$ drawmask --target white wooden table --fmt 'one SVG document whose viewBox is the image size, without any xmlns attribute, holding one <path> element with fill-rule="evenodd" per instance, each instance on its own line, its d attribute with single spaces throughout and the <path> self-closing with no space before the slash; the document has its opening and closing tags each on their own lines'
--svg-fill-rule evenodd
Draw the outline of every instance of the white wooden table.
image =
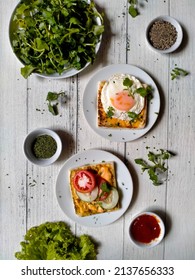
<svg viewBox="0 0 195 280">
<path fill-rule="evenodd" d="M 98 260 L 123 259 L 195 259 L 195 151 L 194 147 L 195 131 L 194 57 L 195 43 L 195 31 L 194 24 L 195 0 L 152 0 L 148 1 L 138 0 L 140 15 L 134 19 L 127 13 L 128 5 L 127 0 L 95 0 L 99 10 L 104 13 L 105 29 L 102 44 L 95 63 L 87 68 L 78 75 L 65 79 L 58 80 L 42 79 L 32 74 L 26 81 L 20 74 L 21 65 L 13 54 L 9 43 L 8 30 L 10 16 L 18 1 L 14 0 L 0 1 L 1 16 L 0 21 L 0 85 L 1 89 L 0 98 L 1 102 L 0 119 L 0 259 L 14 259 L 14 252 L 20 249 L 20 243 L 27 229 L 47 221 L 65 221 L 77 235 L 85 233 L 93 237 L 99 244 Z M 143 137 L 131 142 L 113 142 L 98 135 L 90 128 L 85 119 L 82 108 L 83 93 L 86 85 L 96 71 L 107 65 L 126 63 L 138 66 L 149 74 L 158 86 L 161 100 L 161 110 L 157 121 L 152 129 Z M 91 148 L 95 148 L 111 152 L 125 161 L 133 178 L 134 192 L 130 206 L 124 215 L 118 220 L 112 224 L 104 227 L 86 227 L 75 223 L 66 216 L 59 207 L 55 194 L 56 181 L 59 171 L 67 159 L 78 152 L 82 152 Z M 39 127 L 48 127 L 58 131 L 64 142 L 64 149 L 59 161 L 51 166 L 42 168 L 34 165 L 27 161 L 23 153 L 23 141 L 28 132 Z M 147 45 L 145 37 L 145 29 L 150 20 L 160 15 L 170 15 L 178 19 L 184 29 L 184 40 L 180 49 L 171 55 L 162 55 L 152 51 Z M 145 210 L 152 210 L 160 214 L 166 224 L 166 235 L 163 242 L 154 248 L 149 250 L 135 248 L 129 241 L 128 230 L 130 220 L 135 214 Z M 167 182 L 158 187 L 154 187 L 146 174 L 141 174 L 141 168 L 134 163 L 134 159 L 138 157 L 146 158 L 147 152 L 146 146 L 153 151 L 160 148 L 169 150 L 177 154 L 169 162 L 169 176 Z M 46 96 L 49 90 L 57 92 L 65 89 L 68 93 L 68 100 L 65 106 L 60 107 L 60 114 L 54 117 L 47 111 Z M 189 71 L 190 75 L 172 82 L 170 74 L 175 65 Z"/>
</svg>

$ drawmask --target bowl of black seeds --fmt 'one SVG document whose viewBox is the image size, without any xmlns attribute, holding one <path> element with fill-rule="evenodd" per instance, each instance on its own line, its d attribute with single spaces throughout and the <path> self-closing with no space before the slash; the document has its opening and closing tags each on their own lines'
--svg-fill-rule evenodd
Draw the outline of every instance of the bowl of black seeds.
<svg viewBox="0 0 195 280">
<path fill-rule="evenodd" d="M 159 16 L 151 21 L 148 26 L 146 30 L 146 38 L 148 43 L 152 49 L 160 53 L 170 53 L 175 51 L 179 47 L 181 43 L 183 38 L 183 34 L 181 26 L 177 20 L 169 16 Z"/>
<path fill-rule="evenodd" d="M 47 166 L 50 165 L 56 161 L 59 157 L 61 153 L 62 149 L 62 143 L 60 138 L 58 134 L 52 130 L 50 129 L 44 128 L 40 128 L 34 130 L 29 133 L 25 139 L 24 144 L 24 152 L 28 160 L 37 165 L 43 166 Z"/>
</svg>

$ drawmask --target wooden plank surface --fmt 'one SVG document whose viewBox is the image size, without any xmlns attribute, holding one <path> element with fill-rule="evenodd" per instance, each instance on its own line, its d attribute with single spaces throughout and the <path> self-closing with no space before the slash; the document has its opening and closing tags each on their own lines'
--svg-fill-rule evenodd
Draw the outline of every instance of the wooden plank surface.
<svg viewBox="0 0 195 280">
<path fill-rule="evenodd" d="M 194 184 L 195 168 L 195 153 L 194 149 L 195 129 L 194 121 L 195 115 L 194 86 L 194 65 L 193 61 L 195 33 L 194 26 L 195 2 L 191 0 L 182 0 L 138 1 L 139 16 L 133 19 L 128 13 L 128 0 L 95 0 L 98 10 L 104 13 L 105 29 L 101 46 L 94 63 L 77 75 L 66 79 L 45 79 L 32 75 L 26 81 L 20 74 L 20 64 L 11 50 L 8 33 L 10 16 L 18 1 L 14 0 L 0 1 L 0 8 L 3 12 L 0 19 L 0 84 L 1 88 L 0 135 L 0 259 L 15 259 L 14 254 L 20 247 L 20 242 L 29 227 L 48 221 L 64 221 L 70 225 L 74 233 L 79 235 L 85 233 L 93 237 L 99 245 L 98 256 L 99 260 L 128 259 L 195 259 L 195 240 L 194 236 L 195 228 L 195 206 L 194 202 L 195 192 Z M 161 108 L 157 121 L 149 132 L 142 137 L 131 142 L 115 142 L 97 135 L 90 127 L 85 118 L 83 110 L 83 95 L 87 84 L 97 71 L 110 64 L 124 64 L 126 63 L 139 67 L 148 73 L 157 85 L 160 94 Z M 133 182 L 133 198 L 129 207 L 124 215 L 111 225 L 97 228 L 82 226 L 69 219 L 62 211 L 58 204 L 55 193 L 56 180 L 59 172 L 66 160 L 77 153 L 83 152 L 89 149 L 99 149 L 111 152 L 125 162 L 132 176 Z M 51 128 L 58 132 L 63 142 L 63 151 L 58 162 L 48 167 L 38 167 L 27 161 L 23 153 L 23 141 L 28 132 L 38 127 L 46 127 Z M 170 15 L 178 19 L 182 25 L 184 33 L 184 39 L 179 50 L 172 54 L 162 55 L 155 52 L 148 47 L 145 37 L 145 31 L 149 21 L 160 15 Z M 139 249 L 130 244 L 128 233 L 130 220 L 135 214 L 145 210 L 156 211 L 164 220 L 166 228 L 166 236 L 161 244 L 150 250 Z M 174 157 L 169 160 L 168 180 L 162 185 L 157 187 L 153 186 L 146 173 L 142 174 L 140 167 L 133 161 L 138 157 L 147 158 L 148 150 L 155 151 L 161 149 L 167 149 L 175 153 Z M 59 116 L 53 116 L 48 112 L 46 97 L 49 91 L 65 91 L 67 96 L 66 104 L 59 105 Z M 189 75 L 184 78 L 172 81 L 170 74 L 175 65 L 189 71 Z"/>
</svg>

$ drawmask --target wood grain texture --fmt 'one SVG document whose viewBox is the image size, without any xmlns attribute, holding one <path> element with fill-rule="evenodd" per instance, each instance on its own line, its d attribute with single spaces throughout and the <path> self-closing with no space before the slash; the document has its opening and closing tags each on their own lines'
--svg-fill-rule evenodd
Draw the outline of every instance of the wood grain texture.
<svg viewBox="0 0 195 280">
<path fill-rule="evenodd" d="M 139 16 L 134 19 L 128 14 L 128 0 L 95 0 L 99 11 L 104 14 L 105 28 L 101 46 L 94 63 L 77 75 L 66 79 L 44 79 L 32 74 L 26 81 L 20 74 L 21 65 L 17 60 L 10 47 L 8 32 L 10 16 L 18 0 L 0 1 L 0 9 L 3 13 L 0 19 L 0 84 L 1 90 L 0 99 L 1 103 L 0 120 L 0 259 L 14 259 L 14 253 L 21 248 L 19 244 L 27 230 L 31 227 L 47 221 L 63 221 L 69 224 L 76 235 L 89 234 L 98 244 L 98 259 L 104 260 L 139 259 L 195 259 L 195 241 L 194 237 L 195 227 L 195 206 L 194 202 L 195 192 L 194 184 L 195 170 L 195 153 L 194 149 L 195 127 L 194 77 L 195 73 L 193 60 L 194 56 L 195 36 L 194 22 L 195 6 L 194 0 L 162 0 L 138 1 Z M 98 135 L 90 128 L 83 113 L 83 96 L 87 83 L 97 71 L 108 65 L 126 63 L 138 66 L 149 74 L 155 82 L 159 91 L 161 103 L 161 108 L 157 121 L 149 132 L 142 137 L 134 141 L 126 143 L 113 142 Z M 55 193 L 55 188 L 57 176 L 65 161 L 75 154 L 89 149 L 102 149 L 113 153 L 125 162 L 132 176 L 134 187 L 133 198 L 129 207 L 124 215 L 111 225 L 97 228 L 82 226 L 72 221 L 63 213 L 58 204 Z M 32 130 L 39 127 L 46 127 L 51 128 L 58 132 L 63 142 L 63 152 L 56 164 L 48 167 L 38 167 L 27 161 L 23 153 L 23 142 L 26 135 Z M 183 27 L 184 37 L 181 47 L 174 53 L 166 55 L 160 55 L 149 48 L 145 38 L 145 31 L 149 21 L 160 15 L 169 15 L 177 18 Z M 130 243 L 128 234 L 130 220 L 137 213 L 146 210 L 156 211 L 163 219 L 166 227 L 166 236 L 161 244 L 150 250 L 137 249 Z M 169 169 L 167 181 L 162 185 L 158 187 L 153 186 L 146 173 L 142 174 L 140 167 L 134 163 L 134 158 L 146 158 L 149 150 L 154 152 L 160 149 L 168 149 L 176 154 L 168 162 Z M 66 104 L 59 104 L 59 116 L 54 116 L 48 112 L 46 97 L 49 91 L 65 91 L 67 96 Z M 170 73 L 176 65 L 190 72 L 188 76 L 172 81 Z"/>
</svg>

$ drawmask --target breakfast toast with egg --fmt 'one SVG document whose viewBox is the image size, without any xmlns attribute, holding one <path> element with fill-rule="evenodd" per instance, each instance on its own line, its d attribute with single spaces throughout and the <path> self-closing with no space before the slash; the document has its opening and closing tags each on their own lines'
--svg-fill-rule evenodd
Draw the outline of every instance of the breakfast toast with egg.
<svg viewBox="0 0 195 280">
<path fill-rule="evenodd" d="M 116 128 L 141 129 L 145 127 L 147 122 L 147 98 L 145 97 L 141 97 L 142 99 L 142 105 L 141 110 L 137 113 L 129 111 L 130 112 L 123 112 L 118 110 L 112 105 L 114 104 L 107 105 L 107 111 L 105 111 L 104 101 L 105 99 L 105 93 L 103 89 L 105 88 L 109 82 L 110 81 L 103 80 L 105 81 L 101 81 L 98 83 L 97 102 L 97 122 L 99 127 Z M 121 115 L 125 116 L 125 117 L 119 117 L 114 114 L 115 111 L 120 112 L 118 113 L 122 112 Z M 147 87 L 147 85 L 143 84 L 140 85 L 145 88 Z M 109 103 L 108 99 L 107 97 L 107 103 Z M 123 99 L 124 97 L 124 93 L 122 97 Z M 122 104 L 125 104 L 125 100 L 124 103 Z M 135 80 L 137 80 L 136 77 Z"/>
<path fill-rule="evenodd" d="M 100 162 L 102 163 L 84 165 L 74 169 L 71 169 L 69 177 L 71 194 L 74 207 L 76 214 L 81 217 L 108 212 L 116 211 L 120 208 L 119 201 L 119 197 L 116 178 L 114 162 Z M 91 175 L 95 183 L 94 187 L 88 193 L 86 189 L 81 190 L 84 184 L 90 184 L 90 181 L 86 179 L 91 179 Z M 78 187 L 80 183 L 80 188 Z"/>
</svg>

